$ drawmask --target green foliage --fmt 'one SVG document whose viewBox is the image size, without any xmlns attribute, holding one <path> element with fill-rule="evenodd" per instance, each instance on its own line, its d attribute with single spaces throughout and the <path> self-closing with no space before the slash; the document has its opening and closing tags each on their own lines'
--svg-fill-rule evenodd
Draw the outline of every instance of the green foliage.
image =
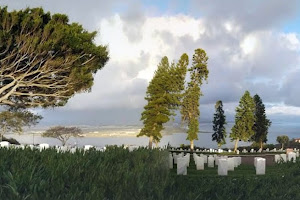
<svg viewBox="0 0 300 200">
<path fill-rule="evenodd" d="M 200 114 L 199 105 L 200 96 L 202 95 L 200 88 L 204 80 L 207 80 L 209 72 L 207 68 L 207 64 L 208 58 L 205 51 L 202 49 L 196 49 L 193 56 L 192 65 L 188 70 L 190 74 L 191 79 L 185 91 L 182 103 L 180 113 L 181 111 L 181 119 L 183 123 L 187 123 L 188 127 L 187 136 L 187 140 L 191 140 L 191 147 L 193 150 L 193 140 L 198 139 L 199 126 L 199 122 L 198 122 Z"/>
<path fill-rule="evenodd" d="M 23 132 L 23 127 L 28 127 L 36 125 L 42 118 L 42 116 L 38 115 L 35 114 L 25 109 L 11 109 L 4 111 L 0 112 L 0 124 L 1 136 L 2 136 L 7 133 L 17 133 L 19 134 Z"/>
<path fill-rule="evenodd" d="M 230 137 L 234 140 L 239 140 L 248 141 L 254 134 L 253 127 L 255 119 L 254 113 L 255 107 L 254 101 L 249 92 L 247 91 L 246 91 L 240 100 L 239 105 L 236 109 L 235 122 L 234 126 L 232 127 L 232 131 L 230 135 Z"/>
<path fill-rule="evenodd" d="M 45 13 L 42 8 L 29 8 L 22 10 L 9 12 L 6 7 L 0 7 L 0 86 L 0 105 L 8 105 L 12 106 L 19 105 L 30 107 L 41 106 L 45 107 L 54 106 L 63 106 L 71 96 L 78 92 L 89 91 L 93 83 L 93 74 L 102 68 L 108 60 L 108 56 L 107 47 L 93 44 L 96 32 L 90 33 L 77 23 L 70 24 L 67 15 Z"/>
<path fill-rule="evenodd" d="M 289 137 L 286 135 L 280 135 L 282 136 L 277 136 L 277 137 L 276 141 L 283 146 L 281 147 L 283 148 L 285 143 L 286 145 L 289 141 Z"/>
<path fill-rule="evenodd" d="M 75 127 L 71 127 L 55 126 L 57 127 L 52 127 L 45 131 L 42 135 L 42 137 L 50 137 L 55 138 L 61 141 L 61 142 L 64 147 L 66 143 L 70 137 L 80 137 L 82 132 L 83 131 L 79 128 Z"/>
<path fill-rule="evenodd" d="M 226 134 L 226 129 L 225 125 L 227 124 L 226 121 L 226 117 L 224 113 L 222 100 L 221 102 L 220 99 L 218 102 L 217 100 L 215 107 L 215 111 L 213 123 L 213 129 L 214 133 L 212 135 L 212 140 L 217 142 L 219 147 L 224 144 L 226 144 L 226 142 L 225 140 L 227 135 Z"/>
<path fill-rule="evenodd" d="M 255 120 L 253 128 L 254 132 L 255 132 L 251 139 L 255 142 L 260 143 L 261 147 L 263 144 L 263 143 L 267 142 L 267 139 L 268 129 L 271 125 L 271 121 L 268 119 L 267 119 L 265 111 L 265 107 L 260 97 L 256 94 L 253 98 L 254 99 L 255 107 L 254 116 L 255 114 Z"/>
<path fill-rule="evenodd" d="M 119 147 L 108 147 L 106 151 L 102 152 L 94 150 L 86 151 L 78 151 L 73 154 L 68 152 L 64 153 L 57 153 L 55 149 L 48 149 L 41 152 L 38 150 L 32 150 L 28 148 L 24 150 L 16 149 L 0 149 L 0 169 L 1 173 L 0 180 L 0 191 L 1 199 L 55 199 L 59 200 L 72 199 L 162 199 L 162 198 L 169 184 L 173 182 L 170 179 L 167 158 L 169 152 L 166 151 L 139 149 L 132 152 Z"/>
<path fill-rule="evenodd" d="M 163 57 L 155 73 L 153 78 L 150 82 L 146 92 L 146 99 L 148 103 L 144 108 L 141 119 L 144 125 L 140 132 L 137 136 L 145 136 L 150 137 L 150 142 L 149 144 L 151 147 L 152 137 L 155 142 L 159 142 L 162 137 L 161 132 L 164 128 L 162 125 L 169 121 L 171 116 L 175 115 L 175 111 L 179 106 L 181 101 L 182 95 L 182 91 L 184 88 L 184 82 L 186 74 L 188 62 L 188 56 L 184 53 L 177 64 L 173 63 L 170 65 L 167 57 Z"/>
</svg>

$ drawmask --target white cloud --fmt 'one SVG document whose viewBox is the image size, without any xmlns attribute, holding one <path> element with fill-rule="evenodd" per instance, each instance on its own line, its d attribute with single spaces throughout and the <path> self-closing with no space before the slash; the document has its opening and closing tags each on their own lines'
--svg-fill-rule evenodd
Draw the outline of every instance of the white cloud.
<svg viewBox="0 0 300 200">
<path fill-rule="evenodd" d="M 285 115 L 300 116 L 300 107 L 291 106 L 283 105 L 275 105 L 269 108 L 266 108 L 266 114 L 271 115 L 280 114 Z"/>
</svg>

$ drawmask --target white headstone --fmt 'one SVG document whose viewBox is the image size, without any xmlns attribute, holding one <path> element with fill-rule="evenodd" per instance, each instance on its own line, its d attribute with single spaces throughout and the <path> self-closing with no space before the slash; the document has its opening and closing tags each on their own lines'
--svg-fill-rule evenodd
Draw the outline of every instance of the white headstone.
<svg viewBox="0 0 300 200">
<path fill-rule="evenodd" d="M 261 153 L 262 151 L 261 147 L 257 152 Z"/>
<path fill-rule="evenodd" d="M 223 176 L 227 176 L 228 174 L 228 160 L 226 159 L 221 158 L 219 159 L 218 160 L 218 175 Z"/>
<path fill-rule="evenodd" d="M 229 158 L 227 159 L 228 161 L 228 171 L 234 171 L 234 158 Z M 219 164 L 220 164 L 220 163 L 219 162 Z"/>
<path fill-rule="evenodd" d="M 245 149 L 244 148 L 242 152 L 244 153 L 246 153 L 249 152 Z"/>
<path fill-rule="evenodd" d="M 239 158 L 237 157 L 233 157 L 234 159 L 234 167 L 238 167 L 239 165 Z"/>
<path fill-rule="evenodd" d="M 275 147 L 273 150 L 275 153 L 277 151 Z"/>
<path fill-rule="evenodd" d="M 42 150 L 47 149 L 51 146 L 50 145 L 46 143 L 43 143 L 39 145 L 39 149 Z"/>
<path fill-rule="evenodd" d="M 205 155 L 200 156 L 203 157 L 204 161 L 204 163 L 207 163 L 207 156 Z"/>
<path fill-rule="evenodd" d="M 204 158 L 202 157 L 197 157 L 196 162 L 196 169 L 199 170 L 204 170 Z"/>
<path fill-rule="evenodd" d="M 281 158 L 281 159 L 283 162 L 287 162 L 287 158 L 286 154 L 280 154 Z"/>
<path fill-rule="evenodd" d="M 228 152 L 229 153 L 233 152 L 229 149 Z"/>
<path fill-rule="evenodd" d="M 218 149 L 218 153 L 222 153 L 223 151 L 223 149 Z"/>
<path fill-rule="evenodd" d="M 210 156 L 208 158 L 208 167 L 213 168 L 214 166 L 214 157 Z"/>
<path fill-rule="evenodd" d="M 265 174 L 266 166 L 266 159 L 262 158 L 258 158 L 257 160 L 256 167 L 256 175 L 263 175 Z"/>
<path fill-rule="evenodd" d="M 296 157 L 299 157 L 299 151 L 296 152 Z"/>
<path fill-rule="evenodd" d="M 256 168 L 257 164 L 257 159 L 262 158 L 260 157 L 255 157 L 254 160 L 254 165 Z"/>
<path fill-rule="evenodd" d="M 187 166 L 189 167 L 190 159 L 190 154 L 189 153 L 184 156 L 182 157 L 186 159 Z"/>
<path fill-rule="evenodd" d="M 250 152 L 253 153 L 254 153 L 254 149 L 251 149 Z"/>
<path fill-rule="evenodd" d="M 180 157 L 181 158 L 177 158 L 177 175 L 187 175 L 187 165 L 186 158 Z"/>
<path fill-rule="evenodd" d="M 291 161 L 295 163 L 296 161 L 296 153 L 295 152 L 292 152 L 288 153 L 288 161 Z"/>
<path fill-rule="evenodd" d="M 275 163 L 279 163 L 281 160 L 281 156 L 277 154 L 275 156 Z"/>
<path fill-rule="evenodd" d="M 173 169 L 173 159 L 172 154 L 169 154 L 169 168 L 172 169 Z"/>
<path fill-rule="evenodd" d="M 85 151 L 90 149 L 94 147 L 91 145 L 84 145 L 84 149 Z M 129 151 L 131 150 L 130 147 L 128 147 Z"/>
<path fill-rule="evenodd" d="M 268 147 L 266 150 L 266 152 L 269 152 L 270 151 Z"/>
<path fill-rule="evenodd" d="M 240 154 L 240 151 L 238 150 L 237 149 L 236 154 Z"/>
<path fill-rule="evenodd" d="M 10 143 L 6 141 L 2 141 L 1 143 L 0 141 L 0 147 L 2 147 L 9 148 L 10 144 Z"/>
</svg>

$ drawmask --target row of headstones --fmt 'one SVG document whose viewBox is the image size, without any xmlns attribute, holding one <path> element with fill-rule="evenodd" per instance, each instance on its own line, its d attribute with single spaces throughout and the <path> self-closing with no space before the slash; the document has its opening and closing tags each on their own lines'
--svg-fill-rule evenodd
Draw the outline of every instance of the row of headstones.
<svg viewBox="0 0 300 200">
<path fill-rule="evenodd" d="M 212 168 L 214 168 L 215 165 L 218 166 L 218 174 L 221 175 L 227 175 L 229 170 L 230 171 L 234 171 L 234 168 L 239 166 L 241 163 L 241 157 L 234 157 L 228 158 L 228 156 L 224 156 L 210 155 L 209 156 L 201 154 L 199 156 L 195 153 L 193 153 L 193 156 L 197 171 L 198 170 L 204 170 L 204 164 L 208 163 L 207 164 L 207 167 Z M 188 152 L 185 156 L 183 153 L 178 154 L 174 153 L 173 154 L 169 154 L 169 166 L 172 170 L 173 166 L 173 160 L 175 165 L 176 163 L 177 165 L 177 174 L 180 175 L 187 175 L 187 167 L 189 167 L 190 159 L 190 155 Z"/>
<path fill-rule="evenodd" d="M 299 153 L 298 151 L 296 152 L 290 152 L 287 154 L 276 154 L 275 157 L 275 161 L 276 163 L 283 162 L 291 161 L 295 163 L 296 162 L 296 158 L 299 157 Z"/>
<path fill-rule="evenodd" d="M 268 147 L 266 150 L 262 150 L 261 148 L 257 151 L 256 151 L 253 149 L 252 149 L 249 151 L 245 149 L 242 150 L 242 153 L 253 153 L 270 152 L 283 152 L 284 150 L 282 148 L 277 150 L 276 148 L 275 148 L 271 150 Z M 194 151 L 198 152 L 202 152 L 217 153 L 221 153 L 226 152 L 230 153 L 234 151 L 230 150 L 226 151 L 222 149 L 216 149 L 218 150 L 214 149 L 210 148 L 211 149 L 207 149 L 201 150 L 197 149 Z M 191 151 L 191 149 L 188 149 L 188 150 L 180 148 L 181 149 L 171 148 L 171 150 L 176 151 L 174 150 L 185 151 Z M 295 153 L 297 150 L 299 153 L 299 149 L 294 148 L 296 149 L 294 149 Z M 241 153 L 239 152 L 241 151 L 237 150 L 237 154 Z"/>
<path fill-rule="evenodd" d="M 24 144 L 18 145 L 13 145 L 6 141 L 2 141 L 1 143 L 0 141 L 0 147 L 3 148 L 18 148 L 25 149 L 26 147 L 26 146 L 33 150 L 34 149 L 39 149 L 41 151 L 50 148 L 50 145 L 46 143 L 39 144 L 38 146 L 30 145 L 22 145 Z M 75 153 L 77 149 L 76 147 L 70 148 L 66 146 L 55 146 L 55 147 L 57 150 L 57 152 L 65 152 L 70 151 L 71 153 Z M 94 147 L 94 146 L 90 145 L 84 145 L 83 150 L 86 151 Z M 103 151 L 105 150 L 105 146 L 104 148 L 95 147 L 97 149 L 95 150 Z"/>
</svg>

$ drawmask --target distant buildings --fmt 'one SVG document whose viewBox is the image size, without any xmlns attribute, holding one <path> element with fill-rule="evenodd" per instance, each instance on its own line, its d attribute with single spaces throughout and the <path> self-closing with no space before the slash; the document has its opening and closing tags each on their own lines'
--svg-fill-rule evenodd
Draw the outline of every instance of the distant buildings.
<svg viewBox="0 0 300 200">
<path fill-rule="evenodd" d="M 300 138 L 297 138 L 293 140 L 295 141 L 293 142 L 300 143 Z"/>
</svg>

